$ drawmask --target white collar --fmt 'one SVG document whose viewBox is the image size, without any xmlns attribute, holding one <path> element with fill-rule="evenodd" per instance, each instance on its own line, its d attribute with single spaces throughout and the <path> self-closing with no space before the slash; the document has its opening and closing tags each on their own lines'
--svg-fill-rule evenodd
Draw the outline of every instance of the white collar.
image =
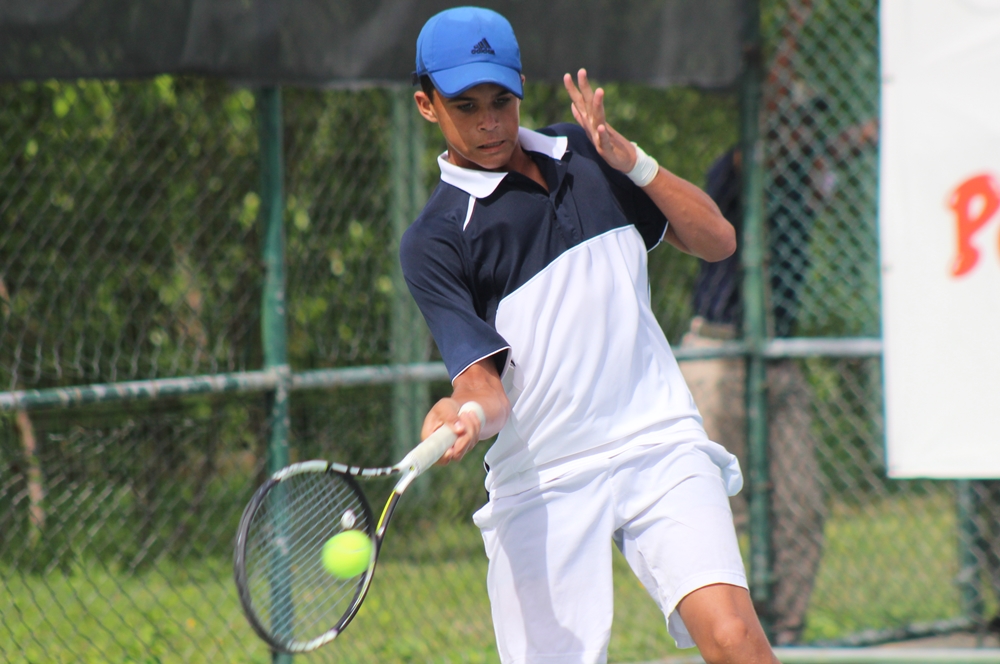
<svg viewBox="0 0 1000 664">
<path fill-rule="evenodd" d="M 437 157 L 441 173 L 441 180 L 458 188 L 478 199 L 491 195 L 507 173 L 502 171 L 486 171 L 462 168 L 448 161 L 446 151 Z M 568 139 L 564 136 L 553 137 L 521 127 L 517 136 L 522 149 L 543 154 L 557 160 L 563 157 L 568 147 Z"/>
</svg>

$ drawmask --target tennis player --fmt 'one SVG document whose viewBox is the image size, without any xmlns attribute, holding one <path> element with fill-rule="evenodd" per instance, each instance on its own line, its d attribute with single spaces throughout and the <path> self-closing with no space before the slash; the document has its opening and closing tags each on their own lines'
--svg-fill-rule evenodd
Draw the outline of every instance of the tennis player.
<svg viewBox="0 0 1000 664">
<path fill-rule="evenodd" d="M 646 252 L 663 242 L 712 262 L 735 252 L 735 231 L 704 192 L 661 167 L 605 122 L 603 90 L 593 90 L 584 71 L 564 78 L 578 125 L 560 124 L 535 132 L 518 127 L 523 85 L 518 44 L 508 20 L 489 10 L 464 6 L 432 16 L 417 41 L 415 101 L 423 117 L 439 126 L 448 150 L 438 158 L 442 179 L 419 217 L 403 237 L 400 252 L 405 279 L 432 332 L 451 376 L 454 394 L 434 404 L 423 423 L 424 436 L 446 423 L 460 436 L 442 461 L 457 461 L 479 440 L 500 434 L 486 456 L 488 503 L 475 514 L 489 558 L 487 581 L 500 657 L 504 663 L 578 664 L 606 661 L 613 612 L 611 541 L 615 542 L 665 615 L 669 631 L 680 647 L 697 646 L 707 662 L 776 662 L 750 600 L 728 500 L 743 484 L 736 458 L 710 440 L 649 301 Z M 484 406 L 486 422 L 457 412 L 470 399 Z"/>
</svg>

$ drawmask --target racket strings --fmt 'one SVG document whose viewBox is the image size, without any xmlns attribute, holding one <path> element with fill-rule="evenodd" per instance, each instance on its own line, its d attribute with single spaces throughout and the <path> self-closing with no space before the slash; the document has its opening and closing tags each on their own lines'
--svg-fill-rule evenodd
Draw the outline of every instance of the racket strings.
<svg viewBox="0 0 1000 664">
<path fill-rule="evenodd" d="M 356 509 L 349 505 L 355 498 L 354 492 L 345 484 L 336 496 L 332 497 L 331 504 L 341 506 L 347 505 L 347 509 L 337 508 L 333 513 L 321 515 L 313 514 L 311 528 L 304 533 L 308 543 L 304 548 L 316 552 L 317 560 L 321 559 L 322 548 L 331 535 L 329 529 L 329 519 L 332 515 L 339 523 L 340 527 L 334 534 L 345 529 L 339 519 L 349 511 L 354 515 L 361 511 L 360 506 Z M 331 586 L 332 595 L 328 603 L 337 606 L 344 606 L 344 612 L 357 591 L 357 583 L 347 582 Z M 319 587 L 333 577 L 319 564 L 304 572 L 299 582 L 302 587 L 307 588 Z M 320 613 L 318 617 L 322 615 L 327 622 L 331 616 Z M 318 501 L 320 497 L 312 499 Z"/>
<path fill-rule="evenodd" d="M 336 473 L 304 473 L 289 477 L 271 488 L 255 513 L 248 531 L 246 550 L 246 571 L 252 610 L 258 617 L 261 624 L 278 640 L 287 644 L 308 641 L 324 634 L 336 626 L 352 604 L 365 575 L 344 579 L 328 573 L 322 563 L 322 546 L 331 537 L 347 529 L 357 529 L 372 537 L 373 527 L 366 505 L 354 486 Z"/>
</svg>

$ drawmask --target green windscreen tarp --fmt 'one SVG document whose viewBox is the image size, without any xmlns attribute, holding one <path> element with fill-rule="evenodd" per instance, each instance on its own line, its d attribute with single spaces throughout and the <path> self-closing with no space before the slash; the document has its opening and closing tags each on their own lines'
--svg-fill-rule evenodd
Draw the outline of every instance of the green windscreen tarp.
<svg viewBox="0 0 1000 664">
<path fill-rule="evenodd" d="M 0 80 L 91 77 L 120 78 L 186 73 L 216 76 L 247 84 L 300 84 L 317 86 L 407 81 L 414 66 L 415 40 L 424 21 L 434 13 L 460 3 L 431 0 L 0 0 Z M 741 67 L 740 37 L 746 0 L 508 0 L 480 2 L 506 15 L 519 37 L 525 74 L 532 79 L 553 80 L 583 65 L 598 79 L 642 82 L 658 86 L 689 85 L 711 88 L 729 87 L 737 80 Z"/>
</svg>

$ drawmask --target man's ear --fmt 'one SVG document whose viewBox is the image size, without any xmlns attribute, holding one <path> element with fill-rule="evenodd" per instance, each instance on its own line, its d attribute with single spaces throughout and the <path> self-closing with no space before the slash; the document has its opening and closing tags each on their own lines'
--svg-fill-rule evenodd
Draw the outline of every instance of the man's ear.
<svg viewBox="0 0 1000 664">
<path fill-rule="evenodd" d="M 438 117 L 432 101 L 428 95 L 420 89 L 414 93 L 414 100 L 421 115 L 428 121 L 434 123 L 438 123 Z"/>
</svg>

